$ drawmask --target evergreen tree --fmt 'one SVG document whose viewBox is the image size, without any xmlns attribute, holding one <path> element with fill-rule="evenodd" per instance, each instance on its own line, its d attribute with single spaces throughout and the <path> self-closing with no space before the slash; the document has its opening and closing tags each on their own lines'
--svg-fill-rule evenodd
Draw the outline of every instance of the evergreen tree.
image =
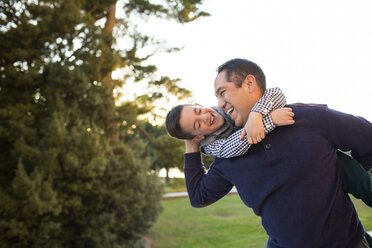
<svg viewBox="0 0 372 248">
<path fill-rule="evenodd" d="M 202 0 L 188 0 L 164 1 L 160 4 L 153 4 L 148 1 L 127 0 L 123 4 L 127 19 L 115 20 L 115 0 L 77 1 L 73 0 L 17 1 L 0 1 L 0 203 L 0 247 L 142 247 L 141 237 L 156 219 L 160 209 L 161 188 L 155 175 L 149 172 L 150 158 L 140 151 L 146 146 L 131 138 L 131 129 L 138 121 L 138 116 L 151 110 L 151 105 L 132 102 L 116 108 L 113 90 L 126 82 L 111 79 L 111 72 L 117 68 L 124 67 L 128 69 L 127 78 L 131 77 L 138 81 L 146 78 L 156 72 L 156 66 L 143 64 L 148 57 L 139 58 L 136 53 L 139 48 L 147 45 L 150 38 L 138 33 L 129 21 L 132 14 L 176 19 L 181 22 L 188 22 L 207 14 L 197 9 Z M 127 34 L 134 44 L 130 49 L 123 51 L 115 49 L 114 27 L 118 28 L 117 33 Z M 183 89 L 177 87 L 177 81 L 163 77 L 157 80 L 149 80 L 149 84 L 182 93 Z M 145 97 L 148 101 L 161 98 L 159 94 L 151 93 Z"/>
</svg>

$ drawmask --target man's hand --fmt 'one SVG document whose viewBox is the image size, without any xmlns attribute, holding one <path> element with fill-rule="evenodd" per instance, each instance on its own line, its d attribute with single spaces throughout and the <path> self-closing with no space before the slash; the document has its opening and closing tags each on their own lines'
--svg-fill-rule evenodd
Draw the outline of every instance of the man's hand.
<svg viewBox="0 0 372 248">
<path fill-rule="evenodd" d="M 185 144 L 185 153 L 188 153 L 199 152 L 199 143 L 196 143 L 191 140 L 184 139 L 186 140 L 184 140 Z"/>
<path fill-rule="evenodd" d="M 293 120 L 294 114 L 291 108 L 280 108 L 282 109 L 278 109 L 274 110 L 270 113 L 274 124 L 277 126 L 280 126 L 291 125 L 295 123 L 294 118 Z"/>
<path fill-rule="evenodd" d="M 263 126 L 262 116 L 260 113 L 256 112 L 251 112 L 249 115 L 248 120 L 245 125 L 240 138 L 242 140 L 246 134 L 247 136 L 248 142 L 251 144 L 256 144 L 260 142 L 261 142 L 261 140 L 265 138 L 264 125 Z"/>
</svg>

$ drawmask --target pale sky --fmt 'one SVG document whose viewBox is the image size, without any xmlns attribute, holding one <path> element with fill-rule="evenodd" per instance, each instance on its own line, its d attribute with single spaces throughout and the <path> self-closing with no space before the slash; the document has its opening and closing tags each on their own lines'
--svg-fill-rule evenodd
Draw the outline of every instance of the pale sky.
<svg viewBox="0 0 372 248">
<path fill-rule="evenodd" d="M 217 105 L 217 100 L 214 95 L 213 84 L 218 66 L 231 58 L 244 58 L 256 62 L 265 72 L 268 87 L 280 87 L 287 97 L 287 102 L 324 103 L 336 110 L 361 116 L 372 122 L 372 114 L 370 100 L 372 89 L 372 14 L 372 2 L 368 0 L 315 0 L 309 1 L 287 0 L 207 0 L 201 8 L 212 15 L 184 25 L 151 20 L 147 31 L 152 33 L 157 37 L 167 40 L 169 45 L 184 46 L 183 51 L 171 54 L 158 54 L 151 61 L 159 67 L 159 73 L 182 79 L 181 85 L 193 91 L 195 101 L 206 106 Z"/>
</svg>

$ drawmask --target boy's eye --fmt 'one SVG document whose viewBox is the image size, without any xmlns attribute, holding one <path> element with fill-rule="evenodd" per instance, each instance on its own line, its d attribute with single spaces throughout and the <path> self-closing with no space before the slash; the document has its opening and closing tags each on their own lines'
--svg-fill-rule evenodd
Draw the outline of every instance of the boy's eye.
<svg viewBox="0 0 372 248">
<path fill-rule="evenodd" d="M 195 130 L 199 130 L 200 126 L 200 122 L 196 122 L 195 125 Z"/>
</svg>

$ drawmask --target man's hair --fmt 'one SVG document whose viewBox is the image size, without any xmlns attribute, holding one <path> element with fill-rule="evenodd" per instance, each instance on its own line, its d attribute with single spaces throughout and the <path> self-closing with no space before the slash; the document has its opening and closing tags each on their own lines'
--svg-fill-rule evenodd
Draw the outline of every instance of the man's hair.
<svg viewBox="0 0 372 248">
<path fill-rule="evenodd" d="M 173 137 L 180 139 L 192 139 L 195 137 L 191 134 L 186 132 L 181 128 L 180 123 L 180 116 L 184 106 L 193 106 L 190 104 L 184 104 L 182 105 L 178 105 L 172 108 L 168 113 L 166 117 L 166 128 L 169 134 Z"/>
<path fill-rule="evenodd" d="M 265 76 L 261 68 L 255 63 L 251 61 L 244 59 L 235 58 L 228 61 L 218 67 L 217 70 L 218 74 L 222 72 L 222 71 L 226 71 L 226 80 L 229 82 L 233 82 L 236 86 L 240 88 L 242 84 L 246 77 L 250 74 L 254 76 L 258 85 L 263 93 L 266 89 L 266 81 Z"/>
</svg>

